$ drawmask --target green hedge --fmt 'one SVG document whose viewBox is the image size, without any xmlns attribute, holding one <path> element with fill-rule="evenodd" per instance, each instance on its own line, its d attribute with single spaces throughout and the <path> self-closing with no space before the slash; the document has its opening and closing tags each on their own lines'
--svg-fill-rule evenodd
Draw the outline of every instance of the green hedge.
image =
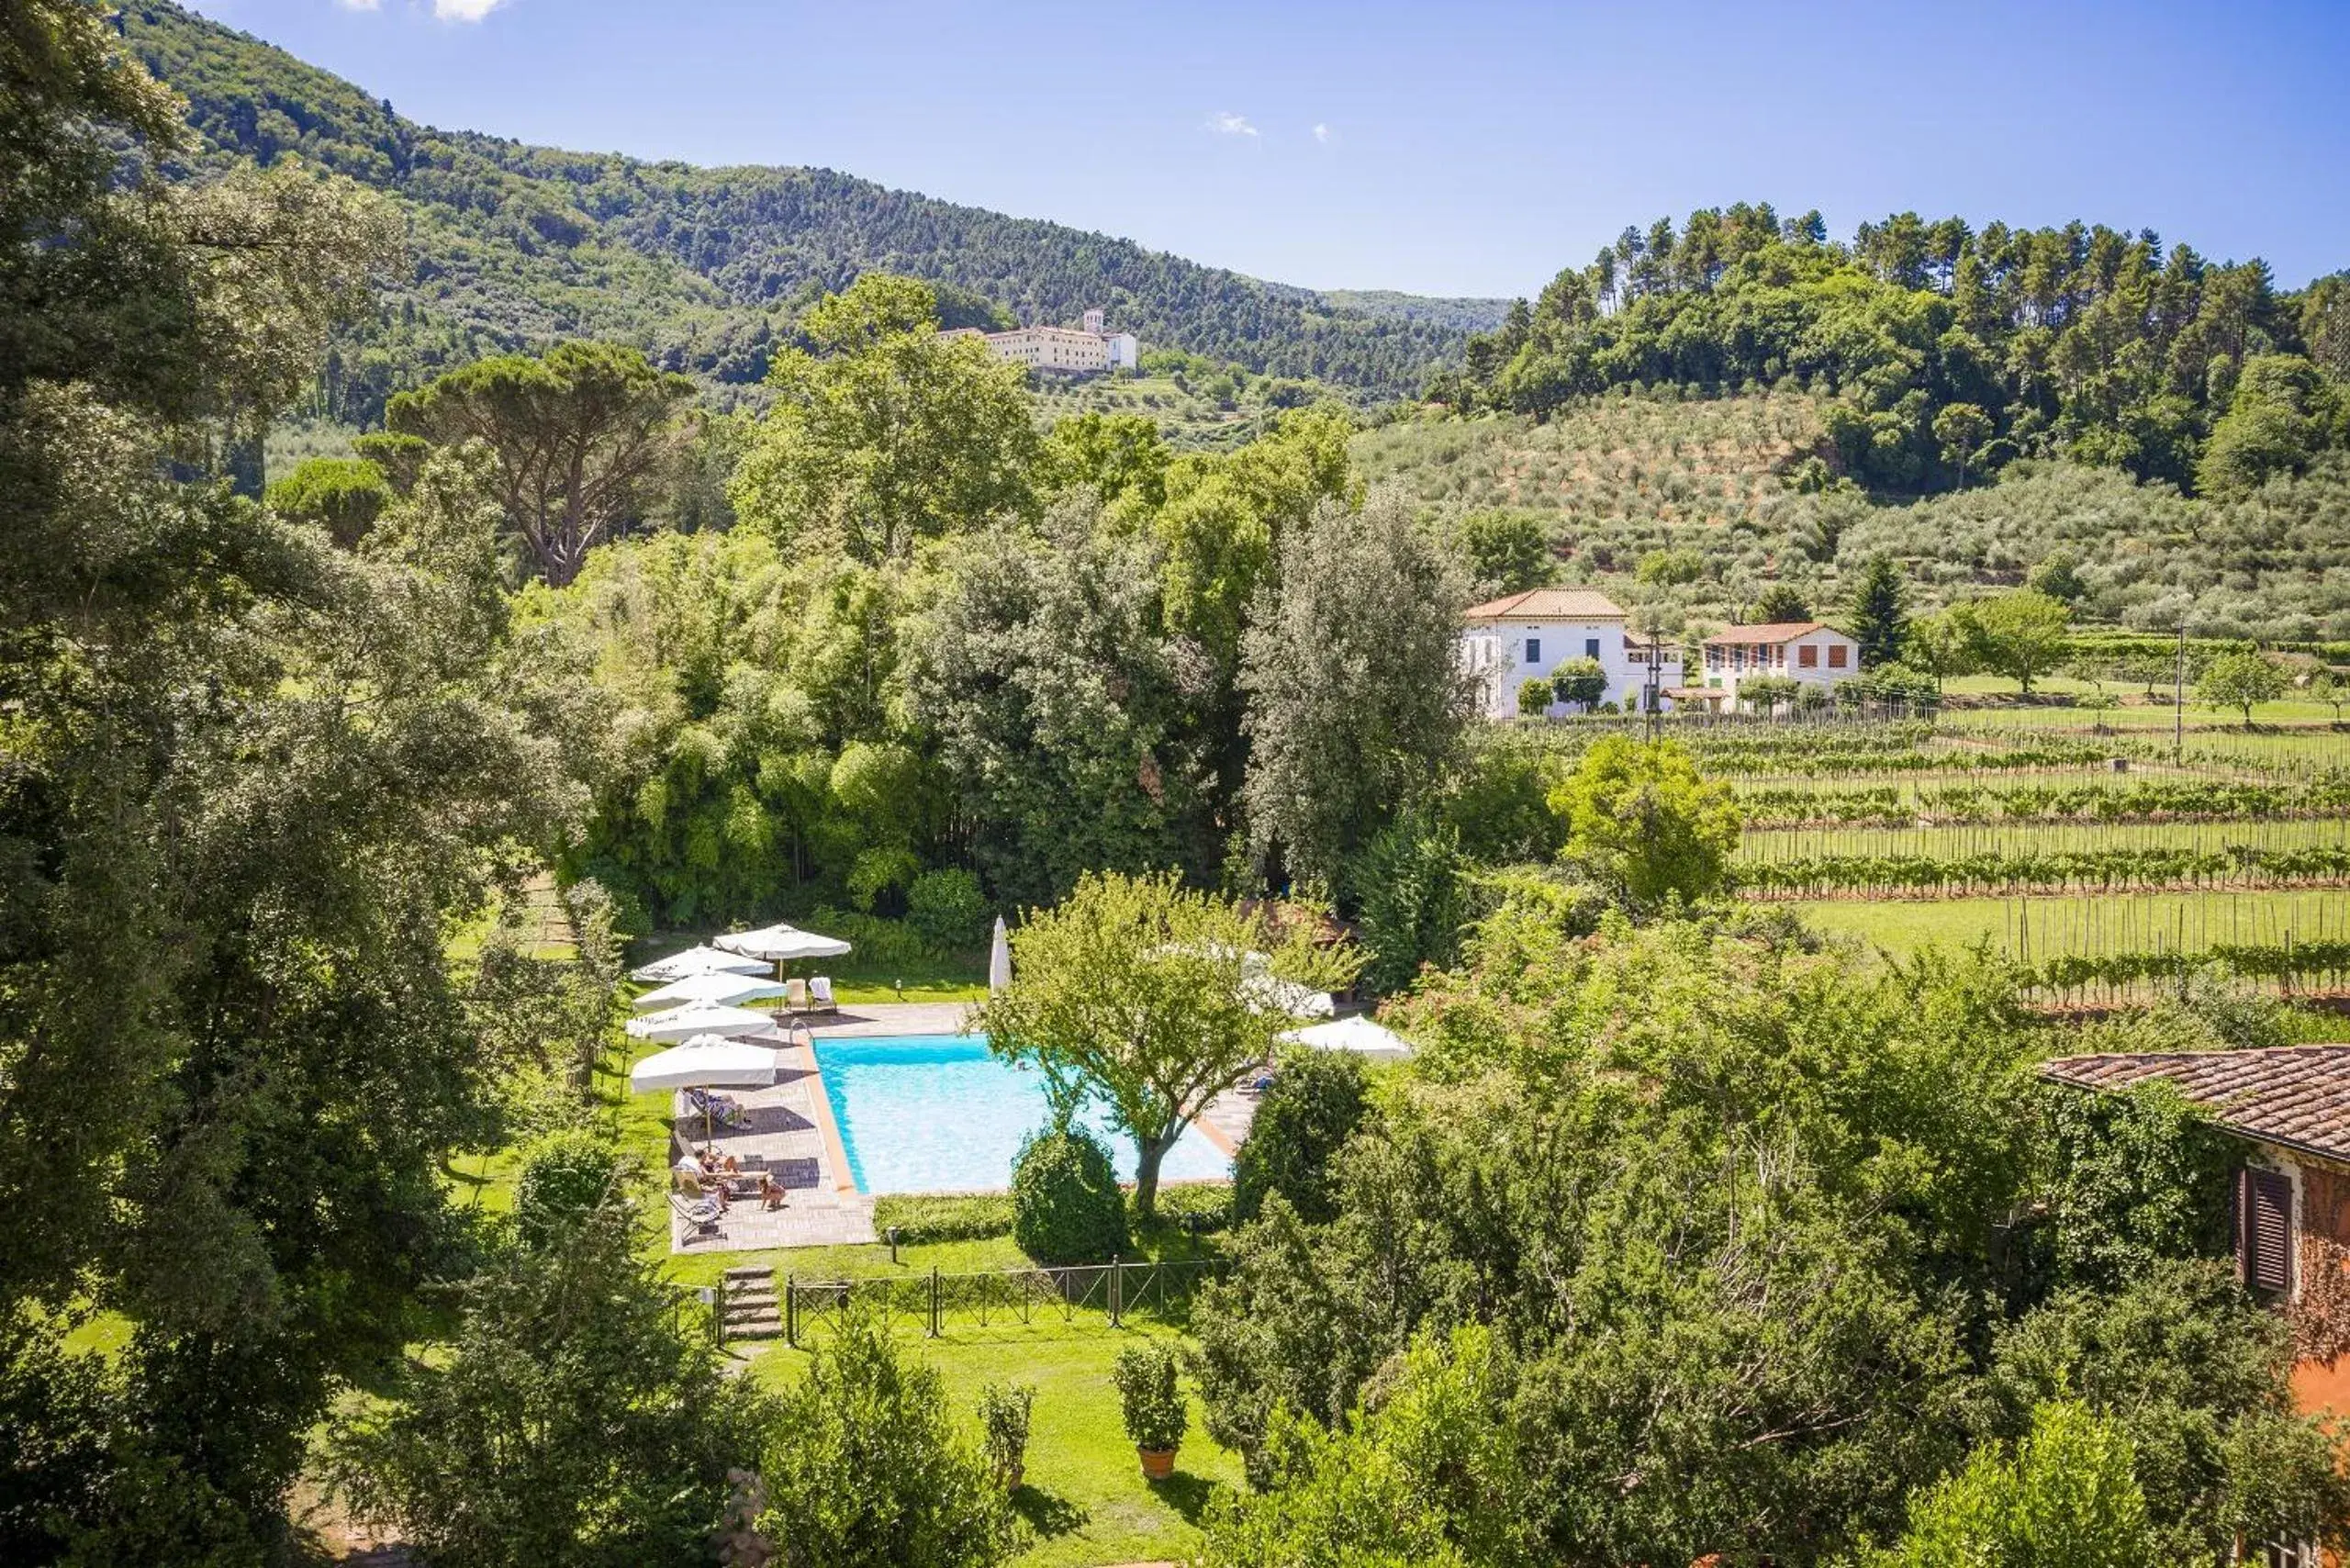
<svg viewBox="0 0 2350 1568">
<path fill-rule="evenodd" d="M 1011 1234 L 1013 1217 L 1012 1201 L 1008 1193 L 973 1194 L 885 1194 L 875 1199 L 874 1225 L 878 1234 L 895 1226 L 904 1245 L 981 1239 Z"/>
</svg>

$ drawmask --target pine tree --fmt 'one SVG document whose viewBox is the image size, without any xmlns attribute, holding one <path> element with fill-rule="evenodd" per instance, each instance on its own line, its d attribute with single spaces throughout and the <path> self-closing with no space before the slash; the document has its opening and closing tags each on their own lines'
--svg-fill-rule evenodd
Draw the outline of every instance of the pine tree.
<svg viewBox="0 0 2350 1568">
<path fill-rule="evenodd" d="M 1860 643 L 1859 661 L 1863 668 L 1894 663 L 1899 659 L 1907 637 L 1909 620 L 1909 589 L 1901 569 L 1888 555 L 1874 555 L 1864 566 L 1853 592 L 1847 632 Z"/>
</svg>

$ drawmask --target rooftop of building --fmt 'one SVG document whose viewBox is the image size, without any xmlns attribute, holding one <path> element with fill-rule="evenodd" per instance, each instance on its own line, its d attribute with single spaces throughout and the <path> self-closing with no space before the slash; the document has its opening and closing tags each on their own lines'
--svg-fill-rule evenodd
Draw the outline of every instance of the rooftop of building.
<svg viewBox="0 0 2350 1568">
<path fill-rule="evenodd" d="M 1623 621 L 1626 612 L 1604 593 L 1589 588 L 1545 588 L 1528 590 L 1472 607 L 1464 613 L 1468 621 L 1525 620 L 1551 622 L 1565 621 Z"/>
<path fill-rule="evenodd" d="M 1817 632 L 1836 630 L 1820 622 L 1796 622 L 1731 626 L 1706 639 L 1706 645 L 1767 645 L 1788 642 Z"/>
<path fill-rule="evenodd" d="M 2042 1065 L 2041 1073 L 2052 1081 L 2090 1090 L 2119 1090 L 2158 1080 L 2170 1081 L 2221 1128 L 2255 1140 L 2350 1163 L 2350 1043 L 2255 1049 L 2173 1053 L 2110 1053 L 2054 1058 Z"/>
</svg>

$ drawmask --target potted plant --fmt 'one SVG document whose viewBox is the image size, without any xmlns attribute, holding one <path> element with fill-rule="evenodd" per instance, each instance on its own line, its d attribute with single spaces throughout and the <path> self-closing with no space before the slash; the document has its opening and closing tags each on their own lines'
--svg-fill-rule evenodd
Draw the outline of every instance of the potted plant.
<svg viewBox="0 0 2350 1568">
<path fill-rule="evenodd" d="M 983 1388 L 979 1402 L 979 1414 L 982 1428 L 983 1450 L 990 1473 L 1007 1494 L 1018 1489 L 1024 1481 L 1025 1446 L 1028 1440 L 1035 1388 L 1020 1384 L 1004 1386 L 990 1383 Z"/>
<path fill-rule="evenodd" d="M 1126 1435 L 1135 1443 L 1145 1476 L 1153 1481 L 1169 1478 L 1188 1421 L 1188 1408 L 1179 1383 L 1177 1353 L 1163 1344 L 1147 1340 L 1122 1350 L 1113 1371 Z"/>
</svg>

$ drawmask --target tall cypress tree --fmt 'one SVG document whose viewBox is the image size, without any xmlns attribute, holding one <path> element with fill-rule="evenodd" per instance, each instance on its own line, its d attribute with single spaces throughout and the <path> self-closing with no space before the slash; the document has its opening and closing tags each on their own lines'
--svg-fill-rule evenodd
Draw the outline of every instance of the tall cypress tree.
<svg viewBox="0 0 2350 1568">
<path fill-rule="evenodd" d="M 1853 591 L 1846 631 L 1860 643 L 1860 666 L 1866 668 L 1897 662 L 1907 640 L 1909 620 L 1909 593 L 1905 576 L 1890 556 L 1881 554 L 1871 557 L 1864 566 Z"/>
</svg>

